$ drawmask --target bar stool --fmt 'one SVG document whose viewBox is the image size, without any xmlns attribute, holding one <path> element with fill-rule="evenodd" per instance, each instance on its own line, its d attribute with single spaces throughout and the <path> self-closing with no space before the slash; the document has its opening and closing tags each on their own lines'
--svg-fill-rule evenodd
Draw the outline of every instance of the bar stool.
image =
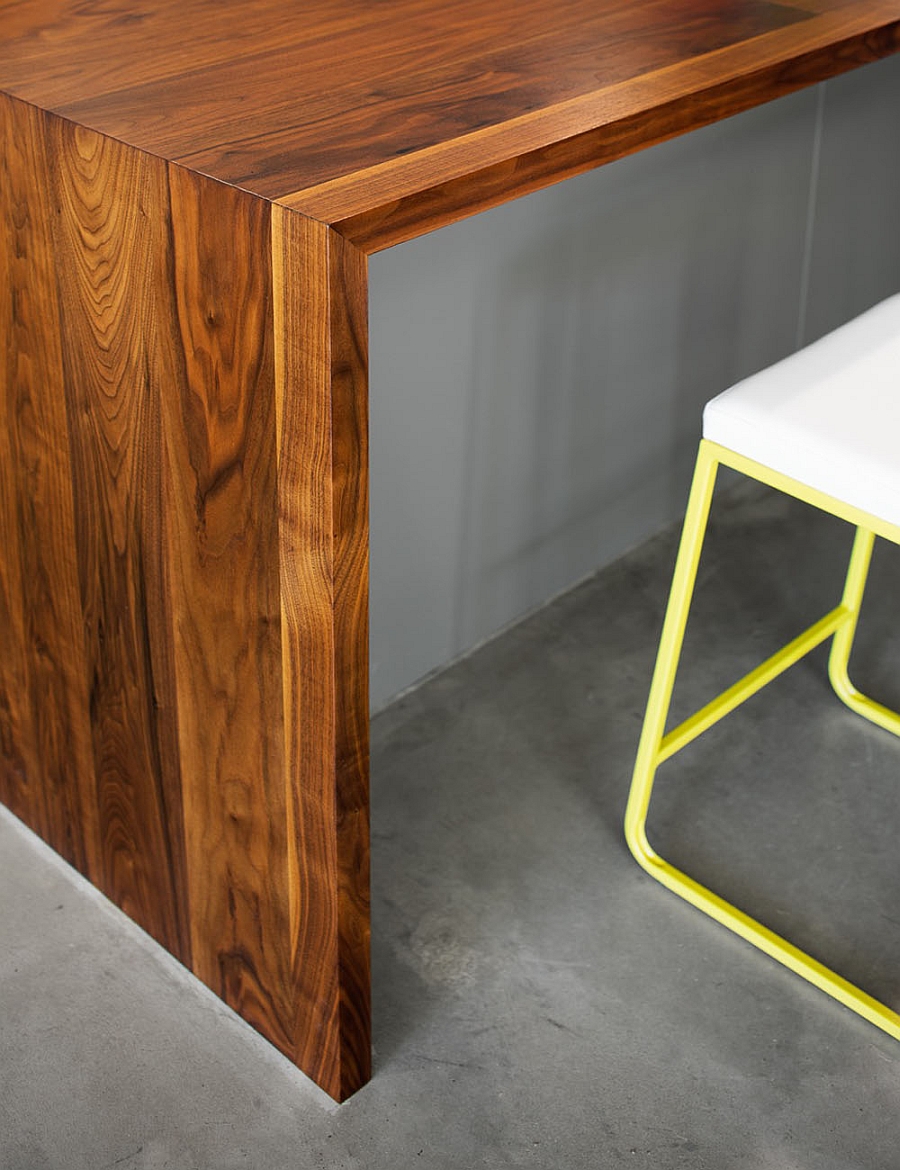
<svg viewBox="0 0 900 1170">
<path fill-rule="evenodd" d="M 889 299 L 805 349 L 732 387 L 708 403 L 703 414 L 703 431 L 626 813 L 626 837 L 633 855 L 648 873 L 674 892 L 900 1041 L 900 1016 L 660 857 L 648 842 L 645 826 L 657 767 L 822 642 L 832 637 L 828 672 L 835 692 L 852 710 L 895 735 L 900 735 L 900 715 L 858 692 L 848 677 L 848 666 L 875 535 L 900 544 L 900 294 Z M 837 606 L 773 656 L 667 734 L 665 727 L 717 471 L 721 463 L 850 522 L 856 529 L 842 600 Z"/>
</svg>

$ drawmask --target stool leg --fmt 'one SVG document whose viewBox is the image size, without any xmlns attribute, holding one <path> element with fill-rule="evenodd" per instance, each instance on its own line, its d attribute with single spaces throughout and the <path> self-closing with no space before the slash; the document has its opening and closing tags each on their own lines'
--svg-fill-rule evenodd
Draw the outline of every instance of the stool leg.
<svg viewBox="0 0 900 1170">
<path fill-rule="evenodd" d="M 626 840 L 637 861 L 650 872 L 657 858 L 646 838 L 645 825 L 667 717 L 704 538 L 719 463 L 705 442 L 701 442 L 696 465 L 642 731 L 625 819 Z"/>
<path fill-rule="evenodd" d="M 829 676 L 834 690 L 844 703 L 853 711 L 894 734 L 900 736 L 900 715 L 869 698 L 856 689 L 848 676 L 848 663 L 854 640 L 874 543 L 874 533 L 864 528 L 857 528 L 841 605 L 849 612 L 846 621 L 834 635 L 829 661 Z"/>
<path fill-rule="evenodd" d="M 701 443 L 643 728 L 625 817 L 625 834 L 630 850 L 643 869 L 667 888 L 893 1037 L 900 1041 L 900 1015 L 663 859 L 649 844 L 646 834 L 646 822 L 655 775 L 662 757 L 661 746 L 710 505 L 718 462 L 708 445 Z M 849 654 L 871 548 L 870 535 L 858 535 L 851 561 L 847 590 L 857 597 L 855 608 L 835 636 L 837 664 Z M 864 713 L 872 717 L 869 707 Z"/>
</svg>

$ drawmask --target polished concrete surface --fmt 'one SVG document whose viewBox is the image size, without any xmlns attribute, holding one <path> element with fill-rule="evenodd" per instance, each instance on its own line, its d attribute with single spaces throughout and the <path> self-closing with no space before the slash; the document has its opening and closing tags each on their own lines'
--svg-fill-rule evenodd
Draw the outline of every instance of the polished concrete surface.
<svg viewBox="0 0 900 1170">
<path fill-rule="evenodd" d="M 653 884 L 626 854 L 620 826 L 676 536 L 666 532 L 393 704 L 373 724 L 373 881 L 375 1077 L 369 1086 L 338 1108 L 11 818 L 0 816 L 0 1166 L 5 1170 L 230 1170 L 234 1168 L 617 1167 L 812 1170 L 896 1170 L 900 1165 L 900 1046 Z M 830 693 L 818 653 L 666 766 L 650 828 L 658 848 L 877 994 L 900 1004 L 900 919 L 896 827 L 900 821 L 900 742 L 851 715 Z M 772 493 L 741 485 L 718 502 L 676 703 L 686 713 L 833 605 L 850 536 L 842 525 Z M 900 706 L 899 550 L 879 547 L 855 662 L 859 685 Z"/>
</svg>

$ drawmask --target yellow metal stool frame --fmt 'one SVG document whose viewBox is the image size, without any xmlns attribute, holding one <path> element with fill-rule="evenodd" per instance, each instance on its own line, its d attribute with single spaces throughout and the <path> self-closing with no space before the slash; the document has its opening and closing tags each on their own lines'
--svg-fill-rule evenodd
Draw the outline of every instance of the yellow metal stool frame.
<svg viewBox="0 0 900 1170">
<path fill-rule="evenodd" d="M 804 952 L 664 860 L 653 850 L 646 836 L 646 821 L 657 767 L 828 638 L 833 636 L 828 675 L 837 694 L 852 710 L 900 737 L 900 715 L 861 694 L 849 680 L 848 665 L 876 534 L 900 545 L 900 528 L 705 439 L 700 446 L 626 812 L 625 829 L 629 848 L 642 867 L 663 885 L 900 1041 L 900 1016 Z M 718 467 L 721 463 L 852 523 L 857 528 L 841 603 L 766 661 L 667 734 L 665 728 Z"/>
</svg>

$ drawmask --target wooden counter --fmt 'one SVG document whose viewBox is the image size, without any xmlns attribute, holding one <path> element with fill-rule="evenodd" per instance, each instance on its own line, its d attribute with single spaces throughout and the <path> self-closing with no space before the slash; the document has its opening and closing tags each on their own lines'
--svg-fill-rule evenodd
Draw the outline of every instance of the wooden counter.
<svg viewBox="0 0 900 1170">
<path fill-rule="evenodd" d="M 0 4 L 0 613 L 0 795 L 7 805 L 335 1098 L 343 1099 L 369 1078 L 367 571 L 367 253 L 900 49 L 900 0 L 570 0 L 308 0 L 20 0 Z"/>
</svg>

